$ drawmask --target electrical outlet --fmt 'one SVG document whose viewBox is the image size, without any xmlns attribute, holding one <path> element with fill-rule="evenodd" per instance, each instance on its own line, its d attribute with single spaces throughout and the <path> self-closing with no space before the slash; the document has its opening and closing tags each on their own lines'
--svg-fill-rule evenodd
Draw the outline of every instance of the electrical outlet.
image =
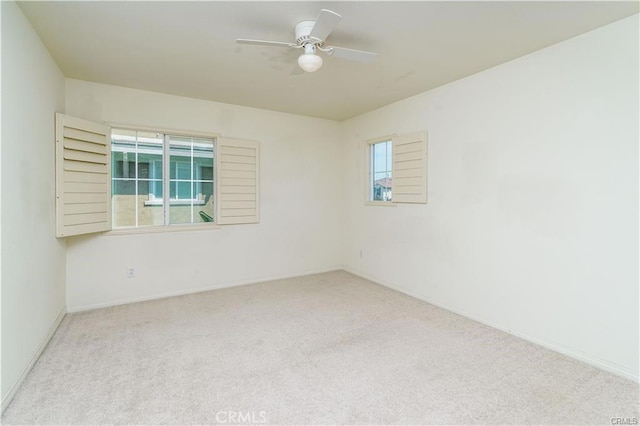
<svg viewBox="0 0 640 426">
<path fill-rule="evenodd" d="M 135 276 L 135 269 L 133 267 L 129 267 L 127 270 L 127 277 L 130 278 L 134 278 Z"/>
</svg>

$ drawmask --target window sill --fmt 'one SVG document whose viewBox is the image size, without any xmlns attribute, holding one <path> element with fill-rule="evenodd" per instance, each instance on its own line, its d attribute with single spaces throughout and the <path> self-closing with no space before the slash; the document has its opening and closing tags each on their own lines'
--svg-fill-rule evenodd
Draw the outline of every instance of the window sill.
<svg viewBox="0 0 640 426">
<path fill-rule="evenodd" d="M 155 233 L 177 232 L 194 231 L 201 231 L 216 230 L 222 228 L 219 225 L 211 223 L 209 224 L 187 224 L 181 225 L 159 226 L 148 226 L 136 228 L 120 228 L 105 232 L 103 235 L 110 236 L 140 234 Z"/>
<path fill-rule="evenodd" d="M 368 201 L 364 203 L 366 204 L 364 205 L 371 206 L 390 207 L 397 207 L 397 204 L 392 202 L 393 201 L 384 202 L 386 201 Z"/>
</svg>

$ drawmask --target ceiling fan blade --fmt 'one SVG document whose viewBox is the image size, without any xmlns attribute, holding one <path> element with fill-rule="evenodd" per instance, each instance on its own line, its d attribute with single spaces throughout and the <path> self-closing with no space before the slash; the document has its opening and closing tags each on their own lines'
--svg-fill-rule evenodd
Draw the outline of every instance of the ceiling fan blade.
<svg viewBox="0 0 640 426">
<path fill-rule="evenodd" d="M 328 55 L 349 60 L 363 62 L 372 62 L 376 58 L 377 54 L 375 53 L 357 50 L 333 46 L 329 46 L 328 49 L 332 49 Z"/>
<path fill-rule="evenodd" d="M 242 39 L 235 39 L 238 44 L 262 45 L 270 46 L 285 47 L 297 47 L 297 45 L 292 43 L 287 42 L 269 41 L 262 40 Z"/>
<path fill-rule="evenodd" d="M 318 39 L 324 41 L 334 28 L 342 19 L 341 15 L 340 15 L 335 12 L 326 9 L 322 9 L 319 16 L 316 21 L 311 31 L 310 37 Z"/>
</svg>

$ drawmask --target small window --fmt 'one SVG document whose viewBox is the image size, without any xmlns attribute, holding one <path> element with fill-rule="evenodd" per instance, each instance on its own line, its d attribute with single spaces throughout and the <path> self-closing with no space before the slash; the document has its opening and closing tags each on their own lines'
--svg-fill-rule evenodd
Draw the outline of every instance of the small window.
<svg viewBox="0 0 640 426">
<path fill-rule="evenodd" d="M 131 130 L 113 129 L 111 134 L 112 164 L 112 201 L 113 229 L 121 228 L 199 223 L 213 221 L 214 213 L 214 182 L 213 178 L 214 156 L 214 138 L 208 138 L 172 135 L 160 133 Z M 168 200 L 169 208 L 165 208 L 165 200 Z"/>
<path fill-rule="evenodd" d="M 384 140 L 368 143 L 369 153 L 368 201 L 373 202 L 392 202 L 392 140 Z"/>
</svg>

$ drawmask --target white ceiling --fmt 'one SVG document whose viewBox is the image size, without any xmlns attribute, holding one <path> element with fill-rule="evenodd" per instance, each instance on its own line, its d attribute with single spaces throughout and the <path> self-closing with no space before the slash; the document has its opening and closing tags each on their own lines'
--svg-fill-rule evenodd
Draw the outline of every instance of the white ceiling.
<svg viewBox="0 0 640 426">
<path fill-rule="evenodd" d="M 346 2 L 185 2 L 58 2 L 19 2 L 20 6 L 52 54 L 66 77 L 196 98 L 331 119 L 342 120 L 461 78 L 639 12 L 639 2 L 548 2 L 544 1 L 522 2 Z M 354 63 L 337 58 L 326 58 L 323 67 L 313 74 L 291 75 L 300 51 L 286 48 L 238 45 L 234 39 L 241 38 L 293 41 L 293 28 L 297 22 L 316 18 L 321 8 L 334 10 L 343 16 L 343 20 L 329 37 L 327 44 L 377 52 L 379 57 L 371 64 Z"/>
</svg>

